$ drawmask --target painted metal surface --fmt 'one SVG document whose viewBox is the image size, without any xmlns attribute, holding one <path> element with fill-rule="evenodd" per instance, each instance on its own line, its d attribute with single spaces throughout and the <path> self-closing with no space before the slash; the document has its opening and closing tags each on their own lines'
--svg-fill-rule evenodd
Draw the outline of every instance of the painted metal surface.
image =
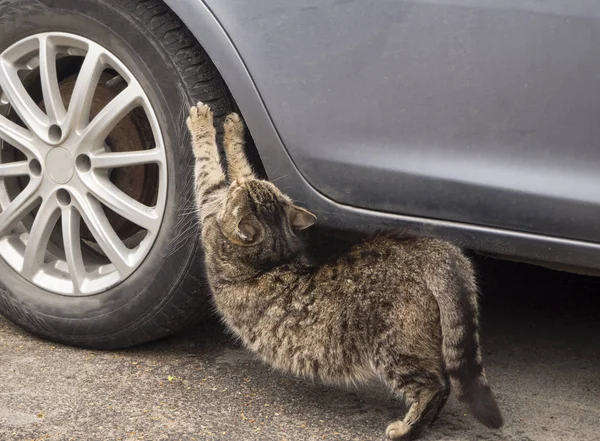
<svg viewBox="0 0 600 441">
<path fill-rule="evenodd" d="M 269 173 L 290 194 L 319 212 L 321 219 L 330 225 L 361 229 L 406 225 L 416 230 L 455 239 L 467 246 L 501 254 L 587 266 L 600 266 L 588 258 L 585 249 L 596 251 L 600 230 L 594 218 L 600 207 L 600 190 L 595 168 L 600 161 L 600 126 L 594 120 L 600 109 L 600 52 L 595 42 L 600 31 L 600 3 L 584 0 L 569 2 L 426 1 L 326 2 L 303 0 L 297 2 L 240 0 L 226 2 L 193 0 L 185 2 L 168 1 L 197 37 L 216 64 L 239 105 Z"/>
</svg>

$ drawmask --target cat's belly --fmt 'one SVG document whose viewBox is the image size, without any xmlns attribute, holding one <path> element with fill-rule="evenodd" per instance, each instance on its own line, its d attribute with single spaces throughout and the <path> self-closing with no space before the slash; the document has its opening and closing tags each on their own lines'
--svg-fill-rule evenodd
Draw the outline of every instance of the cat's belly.
<svg viewBox="0 0 600 441">
<path fill-rule="evenodd" d="M 263 361 L 279 370 L 312 379 L 318 379 L 325 382 L 345 384 L 356 384 L 366 381 L 374 375 L 374 371 L 369 354 L 362 353 L 356 347 L 348 348 L 349 344 L 330 332 L 325 332 L 321 329 L 302 328 L 301 326 L 280 325 L 278 329 L 266 326 L 261 326 L 258 322 L 252 326 L 232 326 L 233 331 L 243 340 L 247 347 L 258 355 Z"/>
</svg>

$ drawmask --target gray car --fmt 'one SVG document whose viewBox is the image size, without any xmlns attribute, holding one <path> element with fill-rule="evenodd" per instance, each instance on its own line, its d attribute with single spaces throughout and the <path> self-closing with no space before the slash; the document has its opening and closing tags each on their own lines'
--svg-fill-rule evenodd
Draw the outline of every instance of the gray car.
<svg viewBox="0 0 600 441">
<path fill-rule="evenodd" d="M 210 311 L 209 292 L 204 281 L 193 195 L 192 156 L 184 120 L 190 103 L 207 102 L 220 119 L 230 111 L 239 111 L 248 125 L 253 166 L 299 202 L 316 213 L 323 227 L 361 232 L 402 228 L 415 233 L 442 237 L 478 252 L 580 272 L 599 270 L 600 156 L 600 3 L 595 1 L 399 0 L 359 1 L 277 0 L 0 0 L 0 312 L 33 333 L 60 342 L 95 348 L 126 347 L 173 333 Z"/>
</svg>

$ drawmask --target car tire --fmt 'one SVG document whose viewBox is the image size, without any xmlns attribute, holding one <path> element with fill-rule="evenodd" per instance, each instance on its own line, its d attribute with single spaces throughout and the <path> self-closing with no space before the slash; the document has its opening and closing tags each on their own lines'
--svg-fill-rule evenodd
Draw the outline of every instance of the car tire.
<svg viewBox="0 0 600 441">
<path fill-rule="evenodd" d="M 163 135 L 168 173 L 164 215 L 153 245 L 143 261 L 132 274 L 113 287 L 85 296 L 69 296 L 43 289 L 22 277 L 4 259 L 0 259 L 0 312 L 10 320 L 36 335 L 61 343 L 97 349 L 109 349 L 131 346 L 169 335 L 189 325 L 210 311 L 210 294 L 204 278 L 203 261 L 194 206 L 193 157 L 185 124 L 188 105 L 200 101 L 210 103 L 218 120 L 233 109 L 234 104 L 218 72 L 198 43 L 174 13 L 159 0 L 0 0 L 0 52 L 28 36 L 42 32 L 64 32 L 84 37 L 105 47 L 131 71 L 145 92 L 154 110 Z"/>
</svg>

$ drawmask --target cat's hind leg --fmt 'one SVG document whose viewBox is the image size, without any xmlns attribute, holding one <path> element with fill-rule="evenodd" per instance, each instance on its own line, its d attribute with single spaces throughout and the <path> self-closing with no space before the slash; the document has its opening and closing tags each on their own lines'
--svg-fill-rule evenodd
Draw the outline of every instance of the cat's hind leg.
<svg viewBox="0 0 600 441">
<path fill-rule="evenodd" d="M 244 139 L 244 125 L 241 119 L 237 113 L 230 113 L 226 118 L 224 124 L 224 132 L 223 145 L 226 155 L 228 167 L 228 176 L 230 181 L 251 179 L 255 178 L 252 168 L 247 159 L 244 149 L 245 142 Z"/>
<path fill-rule="evenodd" d="M 399 441 L 415 440 L 423 431 L 428 426 L 436 419 L 445 403 L 448 398 L 449 390 L 439 386 L 414 384 L 405 385 L 402 389 L 404 396 L 410 407 L 403 420 L 392 422 L 387 428 L 385 432 L 389 440 Z"/>
<path fill-rule="evenodd" d="M 437 418 L 449 395 L 450 390 L 449 383 L 442 384 L 439 378 L 433 378 L 425 380 L 425 376 L 418 381 L 403 379 L 400 377 L 392 381 L 395 385 L 394 390 L 398 393 L 402 393 L 409 406 L 407 413 L 403 419 L 392 423 L 387 427 L 386 432 L 388 439 L 396 441 L 401 440 L 403 441 L 416 439 L 423 431 L 430 424 Z"/>
<path fill-rule="evenodd" d="M 445 393 L 444 393 L 436 411 L 434 413 L 433 417 L 429 423 L 429 424 L 433 424 L 438 418 L 441 411 L 445 405 L 449 397 L 451 390 L 451 384 L 450 379 L 447 373 L 444 373 L 443 381 L 444 383 L 444 389 Z"/>
<path fill-rule="evenodd" d="M 450 382 L 439 359 L 435 357 L 431 358 L 425 358 L 411 354 L 402 353 L 398 348 L 399 344 L 395 344 L 384 349 L 381 347 L 375 360 L 375 366 L 379 375 L 395 394 L 404 398 L 409 407 L 403 419 L 390 424 L 386 431 L 388 439 L 396 441 L 400 440 L 404 441 L 416 439 L 428 425 L 436 419 L 445 404 L 450 392 Z"/>
</svg>

